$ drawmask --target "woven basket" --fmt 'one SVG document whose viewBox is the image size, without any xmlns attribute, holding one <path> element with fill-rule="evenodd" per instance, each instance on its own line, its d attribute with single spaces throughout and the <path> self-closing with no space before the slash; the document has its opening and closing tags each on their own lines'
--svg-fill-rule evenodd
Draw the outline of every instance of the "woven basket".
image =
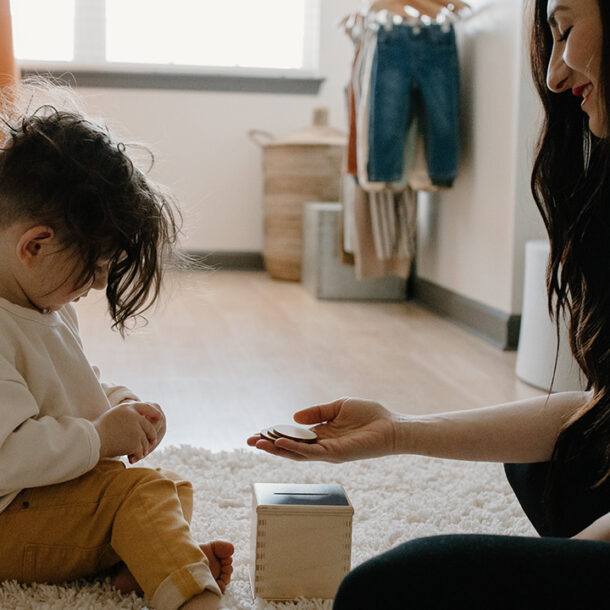
<svg viewBox="0 0 610 610">
<path fill-rule="evenodd" d="M 327 110 L 316 108 L 312 126 L 281 139 L 276 139 L 264 132 L 252 130 L 249 136 L 263 148 L 264 190 L 264 232 L 263 255 L 265 267 L 270 276 L 276 279 L 299 281 L 301 277 L 302 253 L 302 222 L 304 203 L 312 201 L 339 201 L 340 186 L 346 142 L 345 135 L 327 126 Z"/>
</svg>

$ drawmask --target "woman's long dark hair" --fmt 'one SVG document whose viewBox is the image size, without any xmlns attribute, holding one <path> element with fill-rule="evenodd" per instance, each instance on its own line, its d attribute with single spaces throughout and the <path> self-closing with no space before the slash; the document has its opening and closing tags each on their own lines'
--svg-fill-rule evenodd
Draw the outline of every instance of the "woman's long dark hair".
<svg viewBox="0 0 610 610">
<path fill-rule="evenodd" d="M 564 427 L 559 435 L 552 458 L 551 487 L 565 469 L 569 471 L 573 462 L 584 460 L 591 466 L 589 486 L 600 485 L 610 474 L 610 144 L 610 140 L 597 138 L 590 133 L 587 118 L 580 107 L 580 99 L 573 96 L 571 92 L 553 93 L 547 88 L 546 75 L 553 44 L 552 34 L 547 21 L 547 0 L 535 0 L 531 46 L 532 72 L 545 112 L 545 119 L 540 135 L 531 181 L 532 191 L 550 238 L 550 256 L 547 271 L 548 306 L 558 328 L 564 317 L 567 321 L 571 349 L 586 378 L 592 397 Z M 610 4 L 604 0 L 597 0 L 603 27 L 603 43 L 599 82 L 601 99 L 605 100 L 606 123 L 610 112 Z"/>
</svg>

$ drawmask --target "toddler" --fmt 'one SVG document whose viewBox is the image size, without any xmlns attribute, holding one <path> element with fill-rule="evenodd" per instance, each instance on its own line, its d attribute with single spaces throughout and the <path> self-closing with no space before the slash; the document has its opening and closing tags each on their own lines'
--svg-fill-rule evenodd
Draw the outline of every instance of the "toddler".
<svg viewBox="0 0 610 610">
<path fill-rule="evenodd" d="M 162 260 L 175 244 L 178 228 L 171 200 L 134 165 L 122 144 L 115 142 L 106 130 L 77 111 L 44 106 L 34 112 L 4 121 L 0 160 L 0 579 L 56 583 L 113 569 L 116 588 L 146 593 L 155 609 L 189 608 L 218 609 L 231 573 L 233 546 L 223 540 L 197 545 L 188 527 L 192 513 L 192 486 L 170 471 L 125 466 L 118 456 L 127 456 L 132 465 L 155 449 L 165 434 L 165 417 L 159 405 L 142 401 L 125 387 L 105 384 L 84 355 L 73 304 L 93 289 L 105 289 L 114 328 L 124 334 L 127 324 L 151 306 L 158 296 L 162 277 Z"/>
</svg>

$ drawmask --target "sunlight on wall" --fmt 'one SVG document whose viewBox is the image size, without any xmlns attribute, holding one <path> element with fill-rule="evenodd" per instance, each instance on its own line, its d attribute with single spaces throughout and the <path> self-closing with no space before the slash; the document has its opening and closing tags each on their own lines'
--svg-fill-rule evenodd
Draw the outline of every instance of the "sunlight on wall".
<svg viewBox="0 0 610 610">
<path fill-rule="evenodd" d="M 233 0 L 229 3 L 194 0 L 173 0 L 169 12 L 167 0 L 106 0 L 106 55 L 107 61 L 113 62 L 260 67 L 299 68 L 303 65 L 304 27 L 283 27 L 287 24 L 304 24 L 305 0 L 259 0 L 255 3 L 248 0 Z M 134 44 L 134 31 L 137 31 L 137 44 Z"/>
<path fill-rule="evenodd" d="M 54 0 L 50 2 L 46 0 L 12 0 L 11 8 L 15 54 L 18 59 L 38 59 L 42 57 L 49 60 L 58 61 L 71 61 L 74 57 L 73 49 L 75 0 Z"/>
<path fill-rule="evenodd" d="M 317 44 L 319 27 L 316 0 L 233 0 L 229 3 L 209 0 L 75 0 L 11 0 L 16 56 L 19 60 L 51 62 L 74 62 L 79 65 L 111 67 L 104 64 L 203 66 L 316 70 L 318 58 Z"/>
</svg>

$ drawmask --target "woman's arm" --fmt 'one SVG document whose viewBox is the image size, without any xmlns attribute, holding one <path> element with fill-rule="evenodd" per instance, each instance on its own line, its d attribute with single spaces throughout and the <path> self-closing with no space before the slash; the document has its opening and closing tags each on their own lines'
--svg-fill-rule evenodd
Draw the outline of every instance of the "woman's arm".
<svg viewBox="0 0 610 610">
<path fill-rule="evenodd" d="M 610 512 L 598 519 L 578 534 L 572 537 L 575 539 L 584 540 L 595 540 L 599 541 L 610 542 Z"/>
<path fill-rule="evenodd" d="M 412 453 L 447 458 L 468 460 L 523 463 L 548 461 L 551 457 L 558 436 L 563 426 L 582 405 L 590 398 L 590 394 L 583 392 L 562 392 L 489 407 L 423 416 L 396 416 L 397 453 Z"/>
<path fill-rule="evenodd" d="M 330 403 L 315 406 L 295 413 L 294 419 L 299 423 L 311 426 L 319 436 L 316 443 L 306 444 L 282 438 L 272 442 L 255 435 L 248 439 L 248 444 L 272 454 L 298 460 L 321 460 L 336 462 L 377 457 L 385 455 L 410 453 L 453 459 L 506 462 L 536 462 L 550 459 L 558 435 L 563 425 L 588 399 L 589 395 L 583 392 L 566 392 L 477 409 L 421 416 L 392 413 L 376 402 L 345 397 Z"/>
</svg>

